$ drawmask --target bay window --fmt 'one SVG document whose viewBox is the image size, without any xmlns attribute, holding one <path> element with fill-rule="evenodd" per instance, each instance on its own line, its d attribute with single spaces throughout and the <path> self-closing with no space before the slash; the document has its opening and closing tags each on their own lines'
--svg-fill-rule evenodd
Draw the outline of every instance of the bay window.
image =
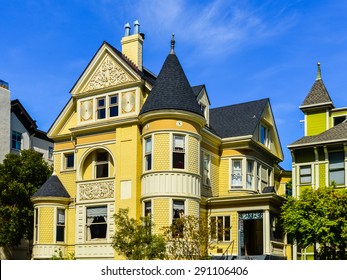
<svg viewBox="0 0 347 280">
<path fill-rule="evenodd" d="M 231 185 L 232 188 L 242 188 L 242 160 L 240 159 L 234 159 L 236 160 L 232 160 L 232 171 L 231 176 L 232 180 Z"/>
</svg>

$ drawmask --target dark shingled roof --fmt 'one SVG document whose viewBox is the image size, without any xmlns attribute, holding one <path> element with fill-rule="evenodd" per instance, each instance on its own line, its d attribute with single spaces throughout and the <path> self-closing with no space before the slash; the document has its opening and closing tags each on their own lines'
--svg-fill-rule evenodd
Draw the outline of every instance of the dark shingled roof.
<svg viewBox="0 0 347 280">
<path fill-rule="evenodd" d="M 232 137 L 249 135 L 253 135 L 256 128 L 259 123 L 264 110 L 269 101 L 269 98 L 238 104 L 218 108 L 210 109 L 210 129 L 216 133 L 219 137 L 224 138 Z"/>
<path fill-rule="evenodd" d="M 204 87 L 204 85 L 200 85 L 196 86 L 193 86 L 192 89 L 195 96 L 196 97 L 198 96 Z"/>
<path fill-rule="evenodd" d="M 303 102 L 300 107 L 308 107 L 313 106 L 318 104 L 327 103 L 334 107 L 334 106 L 331 99 L 329 94 L 322 80 L 323 79 L 317 79 L 313 85 L 310 91 Z"/>
<path fill-rule="evenodd" d="M 167 57 L 165 61 L 153 87 L 140 112 L 140 114 L 160 110 L 181 110 L 191 112 L 203 116 L 202 112 L 187 78 L 177 57 L 174 53 L 170 53 Z"/>
<path fill-rule="evenodd" d="M 34 194 L 33 197 L 61 197 L 70 198 L 70 196 L 66 190 L 64 186 L 60 180 L 56 175 L 52 175 Z"/>
<path fill-rule="evenodd" d="M 305 136 L 291 144 L 288 147 L 299 145 L 303 145 L 319 143 L 323 142 L 336 141 L 343 140 L 344 142 L 347 138 L 347 122 L 345 121 L 327 130 L 320 134 L 313 136 Z"/>
</svg>

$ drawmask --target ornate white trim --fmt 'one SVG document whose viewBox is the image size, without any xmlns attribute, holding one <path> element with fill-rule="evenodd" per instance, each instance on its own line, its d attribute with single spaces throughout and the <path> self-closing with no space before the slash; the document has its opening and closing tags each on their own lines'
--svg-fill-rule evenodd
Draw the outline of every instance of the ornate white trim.
<svg viewBox="0 0 347 280">
<path fill-rule="evenodd" d="M 94 182 L 84 183 L 80 183 L 79 186 L 79 193 L 78 191 L 79 197 L 79 201 L 100 199 L 113 198 L 114 196 L 114 182 L 113 180 L 111 181 Z"/>
<path fill-rule="evenodd" d="M 84 89 L 83 92 L 95 90 L 105 88 L 116 85 L 122 84 L 132 80 L 130 76 L 108 56 L 107 55 Z"/>
</svg>

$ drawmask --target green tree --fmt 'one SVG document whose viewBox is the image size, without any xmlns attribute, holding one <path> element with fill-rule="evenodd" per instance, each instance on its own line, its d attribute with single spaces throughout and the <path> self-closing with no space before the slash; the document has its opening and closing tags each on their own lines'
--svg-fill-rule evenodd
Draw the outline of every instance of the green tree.
<svg viewBox="0 0 347 280">
<path fill-rule="evenodd" d="M 52 172 L 52 168 L 42 159 L 42 156 L 33 150 L 23 150 L 20 155 L 14 154 L 8 154 L 0 165 L 0 246 L 9 246 L 18 245 L 23 238 L 32 239 L 33 233 L 33 206 L 30 198 L 43 183 L 48 179 Z"/>
<path fill-rule="evenodd" d="M 175 219 L 171 226 L 163 228 L 165 239 L 168 245 L 167 248 L 167 258 L 175 260 L 197 260 L 210 259 L 209 251 L 215 247 L 215 244 L 211 242 L 211 229 L 207 219 L 195 217 L 195 216 L 188 215 Z"/>
<path fill-rule="evenodd" d="M 282 208 L 282 223 L 284 231 L 291 238 L 295 239 L 299 247 L 304 248 L 310 245 L 314 245 L 315 259 L 346 259 L 347 235 L 347 189 L 338 189 L 334 187 L 322 187 L 317 190 L 306 190 L 301 193 L 299 200 L 289 196 L 287 201 Z"/>
<path fill-rule="evenodd" d="M 118 213 L 115 214 L 115 232 L 112 247 L 120 254 L 131 260 L 143 260 L 164 259 L 166 254 L 166 246 L 164 238 L 160 235 L 151 233 L 153 225 L 151 221 L 150 217 L 144 217 L 139 220 L 128 217 L 129 209 L 119 209 Z"/>
</svg>

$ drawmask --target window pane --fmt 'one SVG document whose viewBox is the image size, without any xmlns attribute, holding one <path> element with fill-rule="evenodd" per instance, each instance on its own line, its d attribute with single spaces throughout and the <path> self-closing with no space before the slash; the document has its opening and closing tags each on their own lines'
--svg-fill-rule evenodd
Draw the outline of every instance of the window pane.
<svg viewBox="0 0 347 280">
<path fill-rule="evenodd" d="M 334 182 L 338 185 L 344 185 L 345 183 L 345 174 L 344 170 L 333 170 L 335 171 L 330 171 L 330 183 L 332 183 L 332 181 L 336 181 Z"/>
<path fill-rule="evenodd" d="M 174 150 L 177 151 L 183 151 L 184 149 L 184 136 L 176 136 L 178 135 L 174 136 Z"/>
<path fill-rule="evenodd" d="M 145 156 L 145 162 L 146 160 L 145 165 L 145 170 L 151 170 L 152 168 L 152 158 L 151 154 Z"/>
<path fill-rule="evenodd" d="M 150 137 L 146 139 L 145 142 L 145 153 L 148 154 L 146 153 L 151 153 L 152 151 L 152 141 L 151 137 Z"/>
<path fill-rule="evenodd" d="M 300 175 L 310 175 L 311 173 L 311 166 L 304 166 L 300 167 Z"/>
<path fill-rule="evenodd" d="M 217 220 L 216 222 L 216 217 L 212 217 L 210 218 L 211 234 L 211 239 L 214 240 L 216 239 L 216 230 L 217 230 L 216 226 Z"/>
<path fill-rule="evenodd" d="M 151 203 L 152 202 L 148 201 L 146 202 L 145 203 L 145 216 L 151 215 L 151 211 L 152 207 L 151 208 Z"/>
<path fill-rule="evenodd" d="M 104 119 L 106 116 L 106 112 L 104 107 L 103 109 L 99 109 L 97 113 L 98 120 L 99 119 Z"/>
<path fill-rule="evenodd" d="M 332 152 L 334 153 L 329 153 L 329 165 L 330 169 L 340 168 L 344 168 L 344 152 Z"/>
<path fill-rule="evenodd" d="M 64 232 L 65 226 L 57 226 L 56 231 L 56 241 L 63 242 L 64 242 Z"/>
<path fill-rule="evenodd" d="M 103 98 L 99 99 L 98 100 L 98 107 L 104 107 L 105 105 L 105 99 Z"/>
<path fill-rule="evenodd" d="M 96 207 L 88 207 L 86 213 L 88 234 L 86 239 L 106 238 L 107 228 L 107 206 L 100 206 Z"/>
<path fill-rule="evenodd" d="M 73 168 L 74 166 L 74 154 L 67 154 L 66 157 L 66 168 Z"/>
<path fill-rule="evenodd" d="M 217 233 L 218 237 L 218 241 L 223 241 L 223 234 L 224 232 L 223 217 L 221 216 L 217 218 L 217 229 L 218 227 Z"/>
<path fill-rule="evenodd" d="M 175 153 L 174 151 L 173 156 L 173 168 L 182 169 L 186 168 L 184 166 L 184 160 L 185 154 L 183 153 Z"/>
<path fill-rule="evenodd" d="M 97 159 L 95 159 L 99 162 L 109 161 L 108 160 L 108 153 L 106 152 L 98 152 L 97 155 Z"/>
<path fill-rule="evenodd" d="M 229 241 L 231 240 L 230 237 L 230 225 L 231 227 L 230 220 L 230 216 L 225 216 L 224 219 L 224 228 L 225 232 L 224 235 L 224 239 L 225 241 Z"/>
<path fill-rule="evenodd" d="M 240 160 L 232 160 L 232 186 L 235 187 L 241 187 L 242 185 L 242 172 L 241 165 L 242 161 Z"/>
<path fill-rule="evenodd" d="M 108 163 L 104 163 L 106 164 L 98 164 L 96 167 L 96 178 L 99 178 L 108 177 Z"/>
<path fill-rule="evenodd" d="M 109 108 L 110 112 L 110 117 L 113 117 L 118 116 L 118 106 L 113 106 Z"/>
<path fill-rule="evenodd" d="M 118 96 L 114 96 L 110 97 L 110 103 L 111 105 L 118 104 Z"/>
</svg>

